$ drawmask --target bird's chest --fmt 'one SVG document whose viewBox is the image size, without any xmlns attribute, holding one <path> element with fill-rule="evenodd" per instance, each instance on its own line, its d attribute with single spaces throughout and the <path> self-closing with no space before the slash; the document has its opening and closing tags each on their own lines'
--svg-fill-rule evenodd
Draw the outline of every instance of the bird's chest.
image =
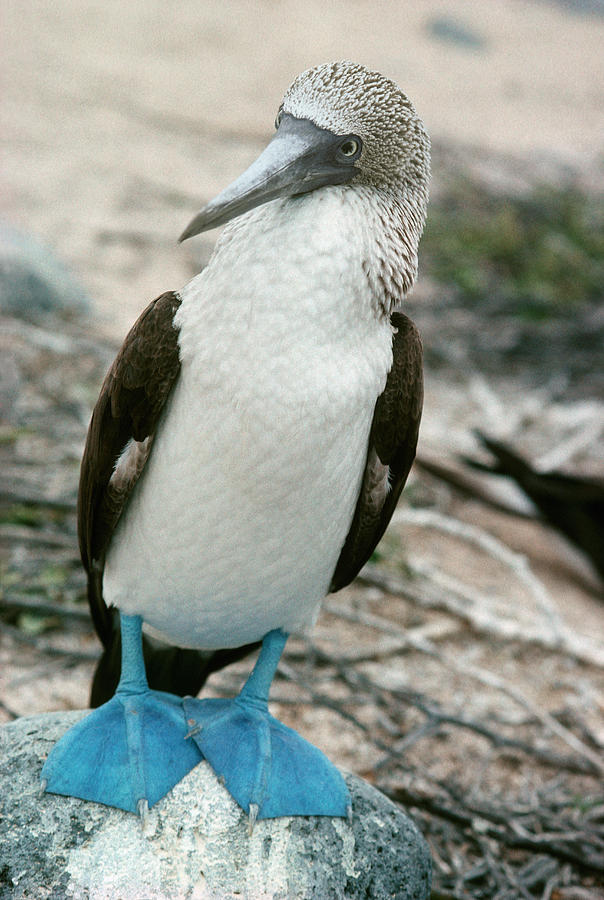
<svg viewBox="0 0 604 900">
<path fill-rule="evenodd" d="M 191 365 L 185 363 L 169 411 L 169 433 L 167 428 L 161 437 L 172 444 L 164 459 L 178 459 L 177 473 L 190 484 L 209 479 L 238 505 L 249 503 L 258 518 L 268 509 L 272 515 L 290 515 L 296 496 L 316 512 L 328 486 L 338 500 L 355 488 L 362 465 L 375 402 L 382 388 L 386 372 L 372 369 L 366 356 L 367 347 L 321 345 L 312 333 L 270 334 L 252 329 L 241 336 L 236 352 L 227 357 L 217 350 L 221 341 L 214 342 Z"/>
</svg>

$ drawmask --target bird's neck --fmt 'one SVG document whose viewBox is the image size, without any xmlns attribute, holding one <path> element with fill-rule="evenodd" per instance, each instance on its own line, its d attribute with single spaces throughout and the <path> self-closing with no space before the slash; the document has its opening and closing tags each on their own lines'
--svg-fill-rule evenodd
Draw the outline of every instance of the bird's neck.
<svg viewBox="0 0 604 900">
<path fill-rule="evenodd" d="M 179 318 L 199 323 L 198 331 L 234 317 L 246 325 L 274 335 L 276 341 L 285 330 L 301 329 L 318 344 L 333 341 L 340 330 L 366 331 L 387 320 L 392 309 L 400 304 L 414 279 L 417 265 L 416 248 L 418 226 L 408 220 L 404 204 L 394 204 L 371 188 L 361 186 L 356 189 L 333 187 L 291 199 L 272 202 L 239 218 L 224 229 L 208 267 L 183 290 L 183 307 Z"/>
<path fill-rule="evenodd" d="M 363 268 L 372 294 L 383 315 L 389 316 L 392 311 L 401 306 L 414 284 L 418 269 L 418 247 L 424 225 L 426 214 L 427 197 L 414 190 L 392 190 L 359 185 L 355 192 L 370 213 L 366 217 L 368 254 L 367 263 Z"/>
</svg>

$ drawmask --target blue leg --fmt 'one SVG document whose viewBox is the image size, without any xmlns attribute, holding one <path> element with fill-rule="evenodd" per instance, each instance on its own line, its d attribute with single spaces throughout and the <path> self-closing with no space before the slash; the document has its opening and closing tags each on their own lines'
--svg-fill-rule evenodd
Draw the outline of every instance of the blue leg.
<svg viewBox="0 0 604 900">
<path fill-rule="evenodd" d="M 150 690 L 146 679 L 141 638 L 142 621 L 140 617 L 121 615 L 122 672 L 117 691 L 112 699 L 88 715 L 64 735 L 51 751 L 42 771 L 42 786 L 50 792 L 94 801 L 144 815 L 145 810 L 155 804 L 201 760 L 201 754 L 194 743 L 185 739 L 187 729 L 183 716 L 181 698 L 167 693 Z"/>
<path fill-rule="evenodd" d="M 268 710 L 268 697 L 271 683 L 288 636 L 279 629 L 265 635 L 258 661 L 239 695 L 233 700 L 200 700 L 189 698 L 184 699 L 185 713 L 191 736 L 216 773 L 224 779 L 225 786 L 240 806 L 249 814 L 251 826 L 256 819 L 290 815 L 321 815 L 346 817 L 349 813 L 350 799 L 344 780 L 334 765 L 316 748 L 271 716 Z"/>
</svg>

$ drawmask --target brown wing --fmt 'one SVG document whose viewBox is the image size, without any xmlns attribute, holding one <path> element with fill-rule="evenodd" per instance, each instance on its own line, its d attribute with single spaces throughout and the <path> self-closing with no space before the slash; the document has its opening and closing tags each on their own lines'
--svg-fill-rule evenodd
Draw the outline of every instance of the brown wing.
<svg viewBox="0 0 604 900">
<path fill-rule="evenodd" d="M 358 501 L 350 529 L 337 563 L 330 588 L 333 593 L 350 583 L 370 557 L 384 533 L 393 513 L 415 457 L 423 399 L 422 347 L 418 331 L 410 319 L 401 313 L 393 313 L 391 319 L 395 332 L 393 338 L 393 363 L 385 388 L 376 403 L 368 448 L 366 465 Z"/>
<path fill-rule="evenodd" d="M 162 411 L 180 370 L 178 334 L 173 321 L 180 304 L 180 297 L 171 291 L 161 295 L 146 308 L 128 334 L 104 381 L 90 423 L 81 467 L 78 500 L 78 532 L 82 562 L 88 574 L 90 608 L 95 627 L 105 647 L 112 641 L 113 618 L 102 599 L 102 578 L 105 556 L 114 530 L 132 490 L 145 465 Z"/>
</svg>

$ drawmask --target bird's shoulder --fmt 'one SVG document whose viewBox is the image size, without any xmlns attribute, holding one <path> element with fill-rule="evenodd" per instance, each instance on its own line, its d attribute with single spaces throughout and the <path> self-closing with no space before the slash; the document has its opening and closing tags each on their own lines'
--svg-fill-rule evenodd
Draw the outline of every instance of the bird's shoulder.
<svg viewBox="0 0 604 900">
<path fill-rule="evenodd" d="M 175 317 L 181 303 L 180 296 L 174 292 L 166 292 L 150 303 L 139 317 L 126 337 L 104 381 L 95 410 L 109 403 L 111 416 L 131 428 L 131 437 L 140 442 L 151 433 L 180 368 L 178 334 Z"/>
</svg>

